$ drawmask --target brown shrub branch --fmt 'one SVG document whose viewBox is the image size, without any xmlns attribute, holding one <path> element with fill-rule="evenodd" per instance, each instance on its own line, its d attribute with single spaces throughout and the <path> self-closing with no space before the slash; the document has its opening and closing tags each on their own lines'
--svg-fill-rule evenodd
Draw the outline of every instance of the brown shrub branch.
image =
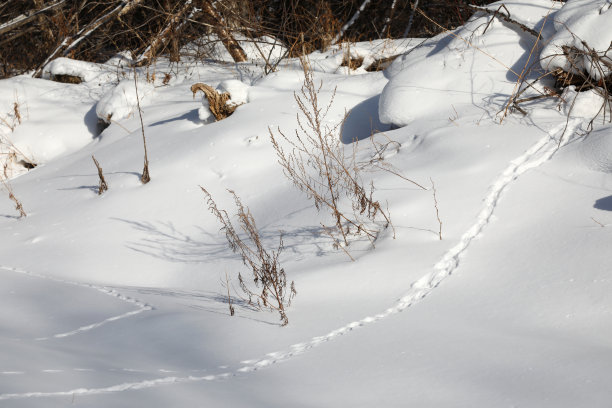
<svg viewBox="0 0 612 408">
<path fill-rule="evenodd" d="M 243 262 L 252 272 L 252 281 L 255 289 L 239 274 L 238 278 L 241 290 L 248 299 L 248 303 L 260 309 L 265 309 L 278 312 L 283 326 L 289 323 L 286 310 L 297 293 L 293 281 L 287 289 L 287 279 L 285 271 L 280 265 L 279 257 L 283 249 L 282 235 L 280 235 L 278 249 L 269 251 L 264 247 L 261 236 L 251 212 L 243 204 L 234 191 L 228 190 L 233 197 L 237 210 L 237 215 L 239 223 L 239 227 L 246 236 L 242 238 L 234 226 L 226 211 L 218 208 L 210 193 L 205 188 L 200 186 L 205 196 L 209 211 L 214 215 L 221 224 L 227 240 L 232 251 L 240 256 Z M 230 311 L 233 309 L 230 302 Z"/>
</svg>

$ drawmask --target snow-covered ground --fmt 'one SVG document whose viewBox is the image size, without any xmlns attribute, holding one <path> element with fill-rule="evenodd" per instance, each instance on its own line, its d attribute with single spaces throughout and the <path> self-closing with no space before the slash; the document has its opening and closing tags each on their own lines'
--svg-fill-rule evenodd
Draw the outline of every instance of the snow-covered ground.
<svg viewBox="0 0 612 408">
<path fill-rule="evenodd" d="M 337 134 L 349 154 L 358 139 L 357 158 L 368 157 L 374 142 L 389 143 L 383 161 L 427 191 L 388 171 L 365 172 L 376 184 L 376 198 L 388 206 L 396 234 L 384 229 L 373 248 L 359 239 L 350 243 L 351 261 L 320 227 L 334 223 L 285 178 L 269 138 L 269 128 L 292 136 L 300 111 L 294 98 L 305 78 L 298 60 L 284 60 L 275 72 L 263 77 L 261 63 L 185 62 L 177 66 L 164 62 L 136 72 L 152 182 L 140 184 L 144 150 L 132 70 L 122 68 L 120 56 L 102 65 L 56 62 L 45 75 L 82 75 L 82 84 L 65 84 L 23 76 L 0 82 L 0 153 L 11 177 L 8 182 L 28 215 L 20 219 L 4 188 L 0 199 L 0 407 L 376 407 L 609 407 L 612 400 L 612 163 L 612 127 L 599 111 L 603 100 L 599 94 L 568 91 L 563 97 L 533 100 L 520 105 L 528 114 L 503 113 L 524 66 L 533 67 L 545 44 L 566 44 L 565 28 L 579 36 L 585 21 L 608 21 L 612 11 L 605 0 L 560 2 L 516 0 L 505 3 L 513 19 L 542 34 L 540 40 L 514 25 L 479 13 L 460 30 L 425 41 L 405 40 L 362 43 L 309 56 L 322 106 L 335 95 L 325 125 L 334 126 L 349 113 Z M 283 230 L 282 265 L 299 292 L 287 311 L 291 323 L 281 328 L 277 314 L 256 310 L 235 297 L 236 316 L 229 316 L 225 278 L 237 289 L 237 275 L 250 273 L 229 247 L 217 221 L 209 212 L 200 186 L 207 188 L 219 206 L 234 214 L 232 188 L 251 209 L 265 245 L 274 249 Z M 198 81 L 215 87 L 225 80 L 241 80 L 249 92 L 233 115 L 219 122 L 203 123 L 198 113 L 203 103 L 189 88 Z M 373 59 L 405 53 L 383 72 L 365 71 Z M 96 155 L 110 188 L 98 197 L 98 174 L 90 156 Z M 355 71 L 341 65 L 346 53 L 365 62 Z M 97 119 L 110 117 L 110 125 L 101 134 Z M 539 82 L 523 96 L 533 96 L 546 85 Z M 442 225 L 441 241 L 432 184 Z M 39 163 L 29 172 L 19 161 Z M 17 101 L 22 123 L 13 115 Z M 612 38 L 604 23 L 600 35 Z M 526 78 L 538 77 L 535 67 Z"/>
</svg>

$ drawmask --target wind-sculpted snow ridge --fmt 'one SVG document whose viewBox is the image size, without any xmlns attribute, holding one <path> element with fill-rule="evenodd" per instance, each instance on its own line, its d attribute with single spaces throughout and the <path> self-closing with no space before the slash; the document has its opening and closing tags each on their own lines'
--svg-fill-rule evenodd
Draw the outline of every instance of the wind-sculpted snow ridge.
<svg viewBox="0 0 612 408">
<path fill-rule="evenodd" d="M 67 391 L 0 394 L 0 400 L 80 395 L 93 395 L 151 388 L 171 384 L 219 380 L 262 369 L 302 354 L 320 345 L 333 340 L 352 331 L 401 312 L 424 299 L 436 289 L 440 283 L 453 274 L 460 264 L 460 258 L 469 248 L 474 239 L 478 238 L 491 221 L 494 212 L 502 195 L 519 176 L 551 159 L 559 147 L 557 142 L 561 139 L 567 141 L 581 122 L 578 118 L 552 130 L 524 153 L 510 162 L 505 170 L 490 187 L 484 201 L 484 205 L 474 224 L 464 233 L 459 242 L 445 253 L 441 260 L 434 265 L 433 270 L 412 284 L 407 293 L 397 301 L 395 305 L 378 314 L 366 317 L 343 326 L 324 335 L 315 337 L 305 342 L 291 345 L 287 350 L 269 353 L 262 358 L 242 361 L 243 366 L 232 373 L 227 372 L 203 376 L 173 376 L 137 382 L 133 382 L 98 388 L 80 388 Z"/>
<path fill-rule="evenodd" d="M 95 329 L 108 323 L 116 321 L 136 315 L 146 311 L 154 310 L 152 306 L 142 302 L 140 300 L 128 297 L 123 295 L 114 289 L 95 285 L 65 280 L 38 274 L 16 268 L 4 266 L 0 266 L 0 269 L 30 276 L 42 279 L 46 279 L 65 284 L 96 290 L 108 296 L 114 297 L 124 302 L 135 305 L 138 309 L 119 315 L 110 317 L 101 321 L 84 326 L 82 326 L 70 331 L 56 334 L 46 337 L 37 338 L 36 341 L 41 341 L 48 340 L 52 338 L 65 338 L 83 332 Z"/>
</svg>

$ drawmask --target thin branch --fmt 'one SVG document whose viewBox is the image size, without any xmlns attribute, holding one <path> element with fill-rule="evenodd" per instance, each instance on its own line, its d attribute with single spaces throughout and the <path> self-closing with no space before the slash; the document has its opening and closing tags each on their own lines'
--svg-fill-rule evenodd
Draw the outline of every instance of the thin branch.
<svg viewBox="0 0 612 408">
<path fill-rule="evenodd" d="M 372 0 L 364 0 L 361 5 L 356 11 L 348 22 L 343 25 L 340 31 L 332 41 L 332 44 L 337 44 L 348 29 L 356 22 L 359 17 L 361 13 L 370 2 Z"/>
<path fill-rule="evenodd" d="M 41 9 L 34 12 L 28 12 L 20 15 L 7 22 L 0 25 L 0 35 L 10 31 L 33 20 L 39 15 L 63 5 L 67 0 L 57 0 L 52 3 Z"/>
<path fill-rule="evenodd" d="M 143 184 L 147 184 L 150 180 L 149 168 L 149 164 L 147 150 L 147 146 L 142 115 L 142 111 L 140 105 L 140 98 L 138 94 L 137 77 L 136 71 L 135 67 L 133 71 L 134 73 L 134 82 L 136 94 L 137 106 L 138 111 L 141 125 L 141 129 L 143 141 L 144 151 L 144 163 L 143 172 L 140 179 Z"/>
<path fill-rule="evenodd" d="M 439 230 L 438 232 L 439 240 L 442 240 L 442 222 L 439 215 L 439 211 L 437 197 L 437 193 L 433 179 L 430 178 L 430 179 L 432 186 L 434 205 L 436 212 L 436 217 L 438 221 L 439 225 Z"/>
</svg>

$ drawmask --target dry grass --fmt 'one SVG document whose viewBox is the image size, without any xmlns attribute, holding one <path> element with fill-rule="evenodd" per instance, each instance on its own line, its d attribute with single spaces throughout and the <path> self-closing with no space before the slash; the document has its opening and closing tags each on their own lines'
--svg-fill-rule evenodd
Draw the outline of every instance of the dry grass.
<svg viewBox="0 0 612 408">
<path fill-rule="evenodd" d="M 365 235 L 373 245 L 380 231 L 392 225 L 389 213 L 374 196 L 375 189 L 373 182 L 366 188 L 361 176 L 362 167 L 356 162 L 355 154 L 347 155 L 336 133 L 340 123 L 331 128 L 325 125 L 325 119 L 333 101 L 334 92 L 328 106 L 321 106 L 318 97 L 321 86 L 315 84 L 312 71 L 304 58 L 302 62 L 305 78 L 300 92 L 295 94 L 295 99 L 300 110 L 298 117 L 298 128 L 292 138 L 285 134 L 281 129 L 277 129 L 278 136 L 269 128 L 271 140 L 285 175 L 297 188 L 313 201 L 318 210 L 326 209 L 334 219 L 334 228 L 323 225 L 323 229 L 334 238 L 337 246 L 342 242 L 345 247 L 349 245 L 349 236 Z M 343 206 L 341 202 L 345 197 L 350 203 L 350 207 Z M 292 150 L 287 151 L 281 144 L 282 139 Z"/>
<path fill-rule="evenodd" d="M 203 38 L 222 43 L 233 53 L 241 45 L 231 39 L 239 33 L 255 38 L 265 36 L 274 38 L 286 47 L 288 56 L 296 56 L 318 50 L 324 50 L 344 40 L 360 41 L 381 38 L 398 38 L 431 36 L 441 31 L 438 27 L 414 12 L 413 4 L 419 4 L 409 0 L 303 0 L 290 2 L 274 0 L 230 0 L 220 1 L 200 0 L 191 3 L 179 0 L 116 0 L 94 1 L 60 0 L 0 1 L 0 77 L 8 77 L 30 71 L 39 75 L 44 64 L 61 55 L 81 60 L 103 62 L 120 51 L 131 51 L 141 65 L 148 64 L 160 56 L 167 55 L 173 62 L 183 57 L 183 46 Z M 437 21 L 450 28 L 463 24 L 473 11 L 464 0 L 441 0 L 432 2 L 420 2 L 420 8 Z M 469 3 L 486 4 L 488 0 L 474 0 Z M 414 28 L 407 32 L 406 26 Z M 202 59 L 213 57 L 209 54 Z"/>
<path fill-rule="evenodd" d="M 35 160 L 20 149 L 11 141 L 10 133 L 14 132 L 18 125 L 22 124 L 24 119 L 22 110 L 23 110 L 22 104 L 19 100 L 17 93 L 15 93 L 12 109 L 4 115 L 0 116 L 0 164 L 3 168 L 3 176 L 7 179 L 13 177 L 13 170 L 18 167 L 29 169 L 35 168 L 37 164 Z"/>
<path fill-rule="evenodd" d="M 139 116 L 141 126 L 141 130 L 143 142 L 144 154 L 144 162 L 143 171 L 140 179 L 142 184 L 146 184 L 151 181 L 149 170 L 149 165 L 146 138 L 144 130 L 144 125 L 142 115 L 142 110 L 140 106 L 140 98 L 138 92 L 137 77 L 136 70 L 134 67 L 133 71 L 135 91 L 136 93 L 137 108 Z"/>
<path fill-rule="evenodd" d="M 343 66 L 347 67 L 351 70 L 355 70 L 360 67 L 362 66 L 364 59 L 363 57 L 351 57 L 347 54 L 345 54 L 342 61 L 341 66 Z"/>
<path fill-rule="evenodd" d="M 57 82 L 71 84 L 79 84 L 83 82 L 82 78 L 78 76 L 70 75 L 64 75 L 58 74 L 60 75 L 53 75 L 51 76 L 51 80 Z"/>
<path fill-rule="evenodd" d="M 16 197 L 11 184 L 7 176 L 6 178 L 8 164 L 7 166 L 6 162 L 3 166 L 3 171 L 4 175 L 0 176 L 0 182 L 2 186 L 7 191 L 9 199 L 14 202 L 15 208 L 19 213 L 19 217 L 26 217 L 27 215 L 20 200 Z"/>
<path fill-rule="evenodd" d="M 103 170 L 100 165 L 96 158 L 92 154 L 92 159 L 96 167 L 98 172 L 99 180 L 98 195 L 100 195 L 104 192 L 108 190 L 108 185 L 105 179 L 103 174 Z"/>
<path fill-rule="evenodd" d="M 241 234 L 236 229 L 226 211 L 218 208 L 211 195 L 205 188 L 201 187 L 206 199 L 209 209 L 221 224 L 227 240 L 232 250 L 241 256 L 243 263 L 252 271 L 252 285 L 239 274 L 238 278 L 239 284 L 246 301 L 252 306 L 262 310 L 276 311 L 280 314 L 281 325 L 287 325 L 289 321 L 286 311 L 296 293 L 294 282 L 288 283 L 284 268 L 280 266 L 279 257 L 283 249 L 282 234 L 279 240 L 279 244 L 276 250 L 267 250 L 263 245 L 261 235 L 248 208 L 244 206 L 234 191 L 228 190 L 233 197 L 237 210 L 237 215 Z M 234 311 L 229 292 L 229 282 L 225 282 L 228 288 L 228 301 L 230 305 L 230 312 L 233 316 Z"/>
<path fill-rule="evenodd" d="M 21 103 L 19 101 L 17 94 L 13 97 L 15 98 L 11 111 L 4 115 L 0 116 L 0 124 L 4 125 L 7 128 L 12 132 L 14 132 L 15 128 L 22 123 Z"/>
<path fill-rule="evenodd" d="M 430 178 L 431 183 L 432 187 L 431 186 L 433 196 L 434 206 L 436 213 L 436 218 L 438 222 L 439 226 L 438 234 L 439 240 L 442 240 L 442 226 L 443 224 L 440 217 L 437 196 L 437 192 L 434 181 Z"/>
</svg>

